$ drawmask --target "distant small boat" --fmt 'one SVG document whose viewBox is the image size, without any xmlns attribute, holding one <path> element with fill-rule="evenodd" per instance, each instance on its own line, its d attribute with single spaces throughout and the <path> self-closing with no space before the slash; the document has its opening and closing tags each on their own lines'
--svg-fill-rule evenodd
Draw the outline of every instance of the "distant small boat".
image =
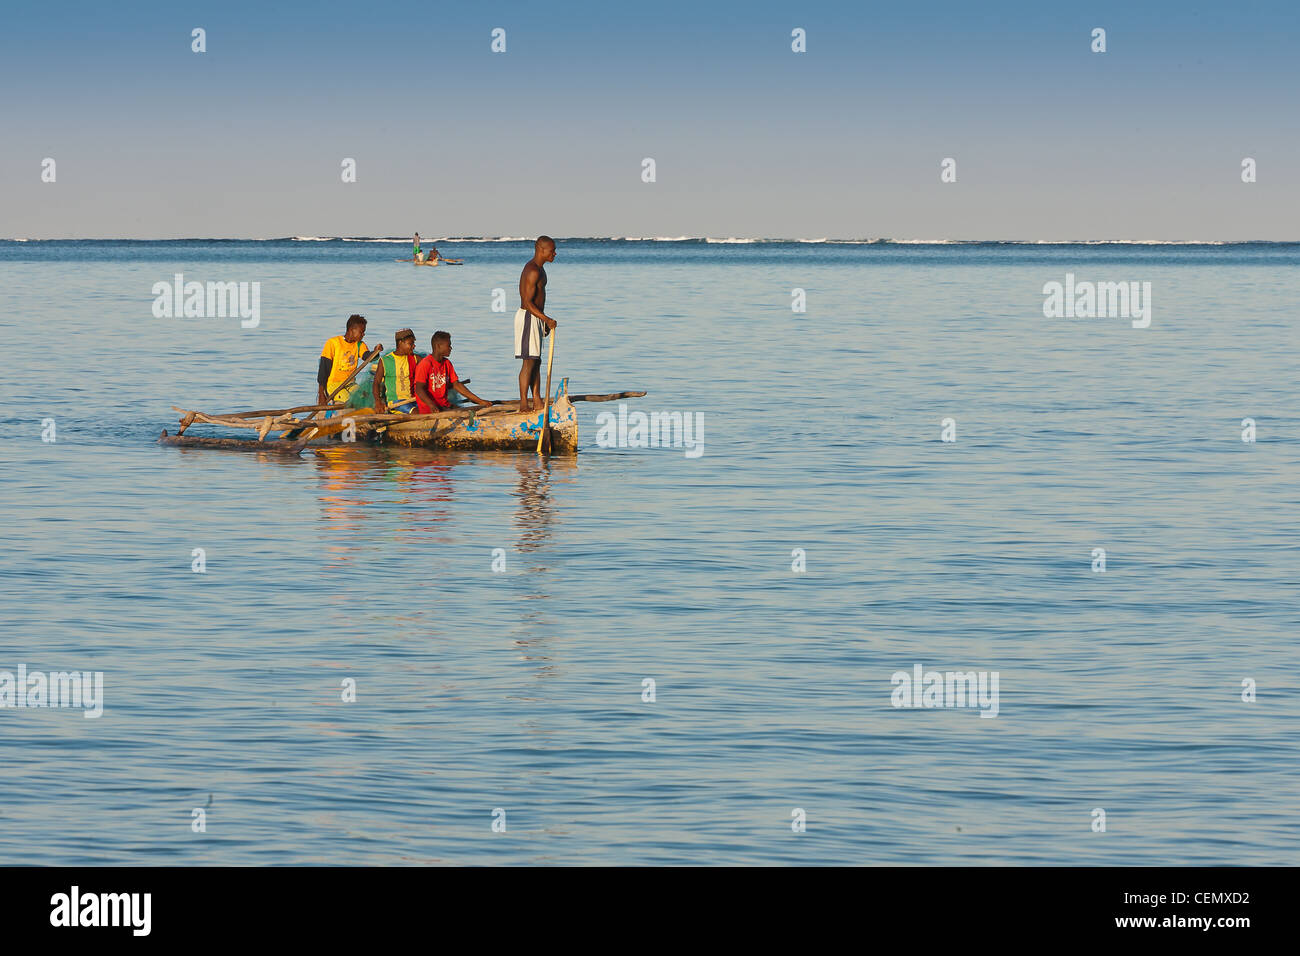
<svg viewBox="0 0 1300 956">
<path fill-rule="evenodd" d="M 343 443 L 347 440 L 400 446 L 463 449 L 536 449 L 543 425 L 543 410 L 519 413 L 517 401 L 502 401 L 482 410 L 474 406 L 457 407 L 425 415 L 376 414 L 368 409 L 352 409 L 345 406 L 302 406 L 295 408 L 238 413 L 214 414 L 176 408 L 182 415 L 176 436 L 164 430 L 158 442 L 166 445 L 299 453 L 310 444 Z M 578 450 L 578 420 L 573 401 L 601 402 L 645 396 L 645 392 L 568 395 L 566 378 L 550 407 L 551 446 L 554 453 L 573 454 Z M 184 434 L 193 424 L 209 424 L 233 429 L 256 430 L 257 440 Z M 333 418 L 322 417 L 330 409 L 335 411 Z M 272 432 L 279 432 L 281 437 L 267 439 Z"/>
</svg>

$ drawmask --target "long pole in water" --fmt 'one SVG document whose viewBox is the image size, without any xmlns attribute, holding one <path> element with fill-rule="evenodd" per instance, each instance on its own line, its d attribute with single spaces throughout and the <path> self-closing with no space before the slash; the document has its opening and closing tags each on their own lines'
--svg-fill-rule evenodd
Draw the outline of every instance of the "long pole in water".
<svg viewBox="0 0 1300 956">
<path fill-rule="evenodd" d="M 556 330 L 552 329 L 550 333 L 551 340 L 549 350 L 546 384 L 546 393 L 542 429 L 538 439 L 537 454 L 543 454 L 543 445 L 546 454 L 550 453 L 551 449 L 549 419 L 551 380 Z"/>
</svg>

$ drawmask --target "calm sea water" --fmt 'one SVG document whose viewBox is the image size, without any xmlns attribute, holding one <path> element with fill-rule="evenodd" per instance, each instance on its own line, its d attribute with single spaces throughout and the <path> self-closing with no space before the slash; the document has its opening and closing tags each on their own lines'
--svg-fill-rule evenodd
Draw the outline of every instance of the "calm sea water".
<svg viewBox="0 0 1300 956">
<path fill-rule="evenodd" d="M 319 345 L 355 310 L 388 347 L 397 327 L 453 332 L 456 367 L 478 393 L 503 399 L 516 391 L 510 326 L 526 243 L 439 242 L 465 266 L 419 269 L 393 262 L 410 246 L 369 242 L 67 242 L 0 242 L 0 324 L 10 345 L 0 407 L 0 669 L 104 671 L 104 716 L 90 720 L 74 709 L 0 709 L 0 863 L 323 864 L 522 863 L 1289 864 L 1300 849 L 1299 469 L 1300 245 L 1096 245 L 561 242 L 547 304 L 559 323 L 554 361 L 575 392 L 646 389 L 629 410 L 703 412 L 705 451 L 596 447 L 596 405 L 581 406 L 582 450 L 575 458 L 344 448 L 283 457 L 156 446 L 180 407 L 222 411 L 313 402 Z M 1043 285 L 1070 273 L 1080 280 L 1152 282 L 1153 320 L 1043 318 Z M 187 280 L 261 282 L 261 321 L 154 318 L 152 286 L 180 272 Z M 999 673 L 1000 710 L 893 708 L 891 674 L 922 668 Z M 792 289 L 806 290 L 807 312 L 792 312 Z M 206 809 L 206 833 L 191 830 L 193 808 Z M 1242 442 L 1242 419 L 1256 421 L 1257 442 Z M 506 289 L 507 314 L 492 311 L 495 288 Z M 940 441 L 944 418 L 955 420 L 956 442 Z"/>
</svg>

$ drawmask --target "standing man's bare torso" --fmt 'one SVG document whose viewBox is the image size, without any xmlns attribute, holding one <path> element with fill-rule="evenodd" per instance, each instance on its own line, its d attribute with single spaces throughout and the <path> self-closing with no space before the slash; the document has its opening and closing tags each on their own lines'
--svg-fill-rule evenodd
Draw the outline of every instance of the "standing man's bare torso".
<svg viewBox="0 0 1300 956">
<path fill-rule="evenodd" d="M 524 266 L 519 285 L 520 297 L 520 308 L 527 309 L 533 308 L 544 313 L 545 307 L 547 276 L 545 269 L 531 261 Z M 528 289 L 530 274 L 536 277 L 531 304 L 528 295 Z"/>
</svg>

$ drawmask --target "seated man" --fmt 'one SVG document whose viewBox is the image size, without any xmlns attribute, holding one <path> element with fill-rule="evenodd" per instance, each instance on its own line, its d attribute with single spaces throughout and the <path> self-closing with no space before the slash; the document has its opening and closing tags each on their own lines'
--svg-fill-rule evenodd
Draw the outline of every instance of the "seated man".
<svg viewBox="0 0 1300 956">
<path fill-rule="evenodd" d="M 363 339 L 367 323 L 363 316 L 354 313 L 347 320 L 345 334 L 331 338 L 324 344 L 318 367 L 318 404 L 347 403 L 354 385 L 340 387 L 353 377 L 367 352 Z"/>
<path fill-rule="evenodd" d="M 414 353 L 415 335 L 409 328 L 396 332 L 394 351 L 384 355 L 375 367 L 373 386 L 374 408 L 377 413 L 412 413 L 416 407 L 416 399 L 413 387 L 417 363 Z"/>
<path fill-rule="evenodd" d="M 455 264 L 462 264 L 464 259 L 450 259 L 441 256 L 439 250 L 434 246 L 426 252 L 417 251 L 413 260 L 418 264 L 422 264 L 432 266 L 436 266 L 442 263 Z"/>
<path fill-rule="evenodd" d="M 424 414 L 453 407 L 454 396 L 448 394 L 449 387 L 482 409 L 491 406 L 492 402 L 480 398 L 468 389 L 459 379 L 449 357 L 452 350 L 450 333 L 441 330 L 434 333 L 431 340 L 431 353 L 419 362 L 415 372 L 415 391 L 419 413 Z"/>
</svg>

